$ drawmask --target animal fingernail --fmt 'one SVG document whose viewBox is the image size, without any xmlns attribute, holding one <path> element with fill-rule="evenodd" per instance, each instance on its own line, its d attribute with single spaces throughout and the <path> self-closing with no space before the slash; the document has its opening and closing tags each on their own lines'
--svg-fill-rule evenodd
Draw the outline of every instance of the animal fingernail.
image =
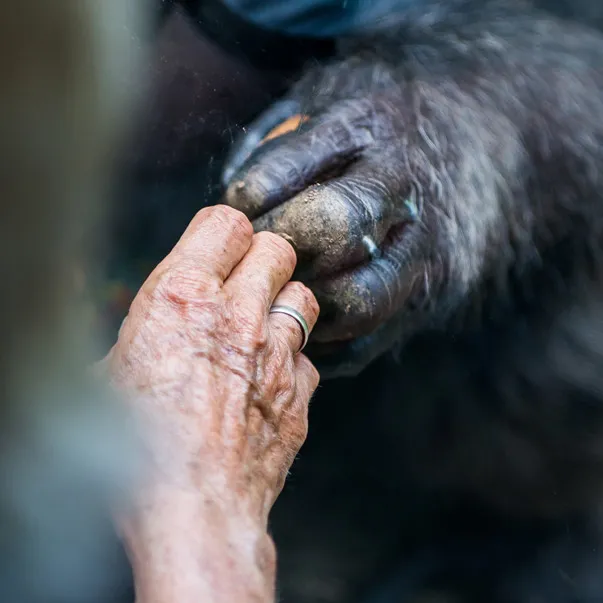
<svg viewBox="0 0 603 603">
<path fill-rule="evenodd" d="M 376 259 L 382 256 L 382 252 L 370 236 L 366 235 L 361 239 L 371 259 Z"/>
<path fill-rule="evenodd" d="M 404 200 L 404 204 L 409 212 L 410 216 L 413 220 L 418 218 L 418 208 L 416 204 L 413 200 L 409 199 Z"/>
<path fill-rule="evenodd" d="M 276 233 L 276 234 L 284 239 L 291 244 L 294 248 L 295 249 L 296 247 L 294 239 L 289 235 L 285 233 L 281 232 Z"/>
</svg>

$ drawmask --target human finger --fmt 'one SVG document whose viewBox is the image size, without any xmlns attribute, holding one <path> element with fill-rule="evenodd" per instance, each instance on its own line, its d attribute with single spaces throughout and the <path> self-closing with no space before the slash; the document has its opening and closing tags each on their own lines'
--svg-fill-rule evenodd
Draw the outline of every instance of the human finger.
<svg viewBox="0 0 603 603">
<path fill-rule="evenodd" d="M 159 279 L 170 269 L 177 268 L 179 272 L 186 271 L 186 279 L 192 286 L 199 284 L 209 276 L 222 284 L 250 248 L 253 235 L 253 227 L 243 213 L 225 205 L 217 205 L 201 209 L 194 217 L 172 250 L 155 269 L 143 286 L 143 290 L 149 291 L 155 288 Z"/>
<path fill-rule="evenodd" d="M 224 284 L 224 290 L 230 294 L 232 298 L 244 303 L 248 309 L 255 313 L 265 316 L 277 295 L 290 279 L 295 269 L 297 259 L 294 249 L 285 239 L 275 234 L 267 232 L 254 234 L 249 251 L 233 271 Z"/>
<path fill-rule="evenodd" d="M 269 323 L 270 331 L 277 340 L 283 343 L 294 354 L 302 350 L 319 316 L 319 306 L 313 293 L 306 286 L 299 282 L 288 282 L 276 297 L 270 310 Z"/>
</svg>

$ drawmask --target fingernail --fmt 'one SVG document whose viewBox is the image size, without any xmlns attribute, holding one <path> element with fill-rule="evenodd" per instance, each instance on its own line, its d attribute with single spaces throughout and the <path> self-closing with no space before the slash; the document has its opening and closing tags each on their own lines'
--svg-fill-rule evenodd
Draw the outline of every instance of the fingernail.
<svg viewBox="0 0 603 603">
<path fill-rule="evenodd" d="M 418 208 L 416 204 L 413 200 L 409 199 L 404 200 L 404 204 L 409 212 L 410 216 L 415 221 L 418 217 Z"/>
<path fill-rule="evenodd" d="M 281 232 L 277 233 L 276 234 L 284 239 L 288 242 L 296 249 L 296 247 L 294 239 L 289 235 L 285 233 Z"/>
<path fill-rule="evenodd" d="M 370 236 L 366 235 L 361 239 L 371 259 L 376 259 L 382 256 L 382 252 Z"/>
</svg>

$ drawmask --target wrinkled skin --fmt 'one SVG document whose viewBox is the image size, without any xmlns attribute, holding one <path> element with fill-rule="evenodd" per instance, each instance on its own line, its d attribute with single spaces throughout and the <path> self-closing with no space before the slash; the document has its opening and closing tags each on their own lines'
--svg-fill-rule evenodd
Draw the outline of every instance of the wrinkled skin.
<svg viewBox="0 0 603 603">
<path fill-rule="evenodd" d="M 313 294 L 300 282 L 289 282 L 297 260 L 291 246 L 279 236 L 265 232 L 255 234 L 246 216 L 224 205 L 201 209 L 170 254 L 151 273 L 134 300 L 113 348 L 100 366 L 137 417 L 137 432 L 144 446 L 144 462 L 129 505 L 117 514 L 136 577 L 136 599 L 148 603 L 177 600 L 246 601 L 272 602 L 274 594 L 274 548 L 266 530 L 268 514 L 282 488 L 289 469 L 307 434 L 307 412 L 309 400 L 318 383 L 318 374 L 304 354 L 297 353 L 303 341 L 300 327 L 291 317 L 268 312 L 273 304 L 295 307 L 312 330 L 319 310 Z"/>
<path fill-rule="evenodd" d="M 250 512 L 264 521 L 283 484 L 287 472 L 306 435 L 305 409 L 318 381 L 318 374 L 304 354 L 296 354 L 301 345 L 301 328 L 292 318 L 268 313 L 272 304 L 296 307 L 312 330 L 319 311 L 314 295 L 300 282 L 288 282 L 297 261 L 290 245 L 280 237 L 264 232 L 254 235 L 249 221 L 241 213 L 222 205 L 201 209 L 170 254 L 158 265 L 140 289 L 121 328 L 118 339 L 102 364 L 118 389 L 125 391 L 133 407 L 149 425 L 149 449 L 153 471 L 177 486 L 211 482 L 210 475 L 218 473 L 220 485 L 213 488 L 225 498 L 235 493 L 249 498 Z M 201 441 L 204 453 L 198 458 Z"/>
<path fill-rule="evenodd" d="M 324 382 L 311 411 L 309 439 L 272 517 L 284 600 L 293 603 L 355 603 L 366 589 L 383 582 L 384 571 L 399 563 L 390 596 L 376 601 L 415 601 L 435 589 L 445 601 L 523 603 L 581 603 L 602 600 L 600 504 L 603 499 L 603 333 L 601 328 L 603 277 L 603 197 L 599 175 L 603 172 L 603 35 L 568 18 L 574 6 L 558 20 L 519 1 L 432 0 L 368 39 L 341 43 L 339 59 L 311 69 L 283 101 L 246 129 L 249 135 L 232 150 L 225 200 L 253 218 L 255 228 L 284 233 L 299 252 L 299 276 L 314 290 L 322 310 L 311 351 L 323 377 L 360 376 Z M 297 130 L 258 144 L 288 114 L 308 116 Z M 381 251 L 372 255 L 362 239 L 368 233 Z"/>
<path fill-rule="evenodd" d="M 591 58 L 601 53 L 599 36 L 541 16 L 531 17 L 514 1 L 479 3 L 468 12 L 469 2 L 428 3 L 424 15 L 385 28 L 375 39 L 349 43 L 342 50 L 345 59 L 309 72 L 282 102 L 267 110 L 233 151 L 225 174 L 227 202 L 254 219 L 255 228 L 288 234 L 301 259 L 300 277 L 310 283 L 324 310 L 313 339 L 317 356 L 336 349 L 338 373 L 356 374 L 374 358 L 418 330 L 459 315 L 462 308 L 477 303 L 483 307 L 486 289 L 492 299 L 504 296 L 510 272 L 518 272 L 570 232 L 567 216 L 560 216 L 560 206 L 576 202 L 573 211 L 582 212 L 583 191 L 595 185 L 588 170 L 599 126 L 593 116 L 601 114 L 601 98 L 591 93 L 601 87 L 601 76 Z M 251 149 L 283 118 L 298 111 L 310 118 L 295 131 L 264 143 L 249 157 Z M 573 104 L 592 117 L 581 121 L 575 114 L 549 108 L 560 103 Z M 453 7 L 434 29 L 430 27 L 439 4 Z M 364 236 L 371 237 L 380 250 L 371 257 Z M 539 50 L 553 39 L 558 44 L 547 51 Z"/>
</svg>

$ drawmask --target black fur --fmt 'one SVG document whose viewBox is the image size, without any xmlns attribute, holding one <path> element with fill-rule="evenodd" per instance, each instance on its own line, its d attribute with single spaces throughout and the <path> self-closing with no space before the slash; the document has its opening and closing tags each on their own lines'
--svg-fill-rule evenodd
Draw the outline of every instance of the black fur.
<svg viewBox="0 0 603 603">
<path fill-rule="evenodd" d="M 284 602 L 354 602 L 397 559 L 396 577 L 379 601 L 413 601 L 430 589 L 464 601 L 514 603 L 603 602 L 603 577 L 598 510 L 603 497 L 603 188 L 603 35 L 597 29 L 603 9 L 589 4 L 544 3 L 540 6 L 513 0 L 445 0 L 422 2 L 420 10 L 387 20 L 371 37 L 341 43 L 341 59 L 310 71 L 290 93 L 312 120 L 298 132 L 268 144 L 243 165 L 236 180 L 246 182 L 247 189 L 231 187 L 227 199 L 257 219 L 258 227 L 276 229 L 283 224 L 283 203 L 315 182 L 358 207 L 377 222 L 394 217 L 385 229 L 365 221 L 380 234 L 384 257 L 352 265 L 346 278 L 328 272 L 318 255 L 305 257 L 308 278 L 326 310 L 326 324 L 316 337 L 328 345 L 342 323 L 350 333 L 359 323 L 358 336 L 329 367 L 352 374 L 372 362 L 360 377 L 326 382 L 312 405 L 310 437 L 273 516 Z M 419 209 L 419 220 L 394 237 L 397 212 L 410 195 Z M 332 153 L 323 166 L 311 155 L 322 129 L 331 136 Z M 355 286 L 371 300 L 356 308 L 345 294 Z M 354 222 L 350 222 L 350 254 L 356 254 Z M 374 291 L 386 287 L 388 307 Z"/>
</svg>

